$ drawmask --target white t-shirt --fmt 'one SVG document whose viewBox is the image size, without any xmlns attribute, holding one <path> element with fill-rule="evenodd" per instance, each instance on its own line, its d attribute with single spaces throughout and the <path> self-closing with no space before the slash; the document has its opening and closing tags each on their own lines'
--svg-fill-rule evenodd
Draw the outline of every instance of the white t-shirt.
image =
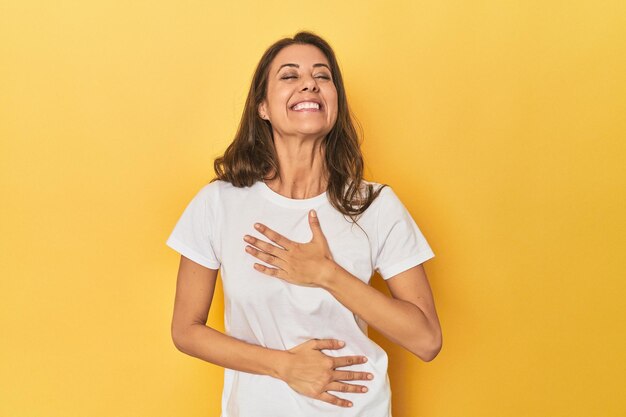
<svg viewBox="0 0 626 417">
<path fill-rule="evenodd" d="M 327 193 L 306 199 L 291 199 L 277 193 L 260 180 L 250 187 L 235 187 L 228 182 L 217 180 L 202 187 L 183 212 L 166 244 L 184 256 L 208 268 L 220 269 L 224 292 L 225 328 L 227 334 L 243 341 L 273 349 L 288 350 L 310 339 L 332 338 L 346 341 L 343 349 L 322 351 L 330 356 L 365 355 L 369 362 L 339 369 L 372 372 L 375 379 L 353 382 L 369 387 L 366 393 L 329 392 L 354 403 L 352 407 L 344 408 L 304 396 L 294 391 L 283 381 L 272 377 L 225 369 L 222 403 L 222 417 L 302 417 L 321 416 L 346 417 L 391 417 L 391 394 L 387 372 L 388 360 L 386 352 L 367 336 L 367 325 L 326 291 L 320 288 L 294 285 L 256 270 L 252 264 L 264 262 L 246 252 L 243 237 L 248 234 L 269 242 L 267 238 L 253 227 L 255 222 L 262 223 L 293 241 L 308 242 L 313 237 L 308 220 L 308 210 L 315 209 L 335 262 L 367 284 L 375 269 L 384 280 L 434 257 L 434 253 L 409 213 L 390 187 L 385 188 L 357 221 L 367 234 L 349 221 L 329 203 Z M 381 184 L 371 182 L 376 188 Z"/>
</svg>

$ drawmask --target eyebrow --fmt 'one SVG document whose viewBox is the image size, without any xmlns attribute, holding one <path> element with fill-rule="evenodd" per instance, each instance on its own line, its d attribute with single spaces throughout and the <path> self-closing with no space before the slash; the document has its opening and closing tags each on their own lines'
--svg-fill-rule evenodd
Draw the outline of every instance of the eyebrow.
<svg viewBox="0 0 626 417">
<path fill-rule="evenodd" d="M 282 65 L 278 68 L 278 69 L 276 73 L 280 72 L 280 70 L 284 67 L 292 67 L 299 68 L 299 65 L 294 63 L 287 63 Z M 329 66 L 323 63 L 317 63 L 313 65 L 314 68 L 319 67 L 326 67 L 330 72 L 330 70 Z"/>
</svg>

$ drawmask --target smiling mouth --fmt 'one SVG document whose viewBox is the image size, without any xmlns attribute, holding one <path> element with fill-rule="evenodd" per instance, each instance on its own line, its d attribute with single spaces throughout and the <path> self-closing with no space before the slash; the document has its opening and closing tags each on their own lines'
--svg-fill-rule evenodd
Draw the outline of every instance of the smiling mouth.
<svg viewBox="0 0 626 417">
<path fill-rule="evenodd" d="M 306 102 L 301 102 L 291 107 L 292 110 L 297 111 L 317 111 L 321 109 L 320 103 L 304 101 Z"/>
</svg>

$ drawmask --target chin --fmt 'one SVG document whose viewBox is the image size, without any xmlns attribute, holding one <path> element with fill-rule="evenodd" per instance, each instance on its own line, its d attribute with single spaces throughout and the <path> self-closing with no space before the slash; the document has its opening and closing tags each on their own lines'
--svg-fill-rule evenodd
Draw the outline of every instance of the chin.
<svg viewBox="0 0 626 417">
<path fill-rule="evenodd" d="M 323 131 L 315 130 L 308 131 L 304 130 L 297 131 L 300 135 L 313 136 L 325 137 L 328 133 L 327 131 Z"/>
<path fill-rule="evenodd" d="M 323 127 L 323 128 L 318 125 L 312 125 L 300 124 L 296 130 L 298 133 L 305 134 L 312 134 L 310 135 L 317 134 L 324 135 L 328 133 L 330 130 L 325 127 Z"/>
</svg>

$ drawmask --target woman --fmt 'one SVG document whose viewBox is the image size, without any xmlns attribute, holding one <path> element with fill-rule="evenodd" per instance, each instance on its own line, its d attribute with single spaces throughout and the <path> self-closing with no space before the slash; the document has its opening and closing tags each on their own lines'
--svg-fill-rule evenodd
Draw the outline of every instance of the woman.
<svg viewBox="0 0 626 417">
<path fill-rule="evenodd" d="M 332 49 L 323 39 L 309 32 L 300 32 L 293 38 L 282 39 L 267 49 L 257 67 L 237 135 L 222 157 L 215 161 L 216 178 L 202 188 L 188 205 L 166 243 L 181 254 L 172 327 L 172 339 L 180 351 L 226 368 L 222 401 L 222 417 L 366 416 L 377 417 L 392 416 L 386 353 L 367 336 L 367 324 L 427 362 L 438 354 L 443 339 L 429 284 L 422 263 L 435 256 L 421 232 L 391 188 L 362 179 L 363 163 L 357 135 L 352 123 L 339 67 Z M 224 291 L 226 335 L 206 326 L 218 269 L 221 273 Z M 388 297 L 367 284 L 375 269 L 385 280 L 393 297 Z"/>
</svg>

